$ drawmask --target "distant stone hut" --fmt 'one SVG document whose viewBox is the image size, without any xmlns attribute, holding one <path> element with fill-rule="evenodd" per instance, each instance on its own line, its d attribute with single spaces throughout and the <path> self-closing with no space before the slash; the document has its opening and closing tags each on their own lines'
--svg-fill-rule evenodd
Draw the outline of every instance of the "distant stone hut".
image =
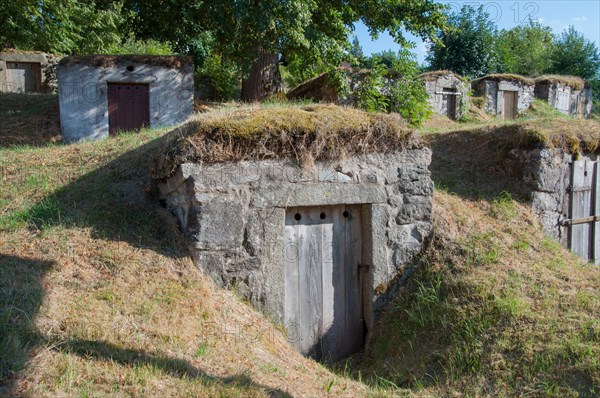
<svg viewBox="0 0 600 398">
<path fill-rule="evenodd" d="M 358 69 L 343 65 L 336 70 L 344 74 L 350 92 L 343 94 L 339 92 L 339 88 L 333 79 L 332 72 L 327 72 L 305 82 L 296 87 L 287 93 L 287 98 L 294 100 L 311 100 L 315 102 L 330 103 L 351 106 L 355 105 L 355 97 L 354 93 L 357 87 L 365 78 L 369 74 L 369 69 Z"/>
<path fill-rule="evenodd" d="M 557 110 L 581 118 L 586 118 L 591 114 L 593 101 L 591 88 L 587 82 L 581 78 L 572 76 L 547 75 L 536 78 L 535 83 L 535 97 L 542 100 L 546 101 Z"/>
<path fill-rule="evenodd" d="M 433 111 L 438 114 L 445 115 L 454 120 L 459 119 L 468 109 L 469 95 L 470 85 L 464 78 L 450 71 L 444 70 L 439 71 L 435 71 L 422 74 L 420 77 L 425 83 L 431 106 Z"/>
<path fill-rule="evenodd" d="M 56 76 L 56 66 L 62 56 L 32 51 L 23 51 L 11 49 L 7 49 L 0 53 L 0 92 L 5 92 L 22 93 L 26 92 L 41 93 L 51 93 L 56 92 L 57 87 Z"/>
<path fill-rule="evenodd" d="M 493 74 L 477 79 L 472 82 L 472 86 L 475 96 L 484 97 L 484 109 L 486 113 L 498 116 L 505 120 L 514 119 L 519 113 L 529 109 L 531 103 L 534 99 L 535 80 L 523 76 L 511 74 Z"/>
<path fill-rule="evenodd" d="M 194 67 L 191 57 L 172 56 L 119 55 L 91 55 L 62 58 L 57 69 L 61 128 L 65 142 L 103 139 L 120 131 L 136 130 L 145 127 L 158 128 L 176 125 L 186 120 L 193 112 L 194 81 L 193 76 Z"/>
<path fill-rule="evenodd" d="M 340 359 L 360 350 L 375 323 L 375 311 L 380 310 L 410 273 L 431 231 L 433 185 L 428 168 L 432 152 L 396 117 L 329 105 L 317 105 L 301 108 L 248 111 L 191 122 L 180 129 L 178 135 L 159 156 L 153 173 L 166 206 L 177 218 L 186 237 L 190 252 L 198 267 L 220 284 L 232 287 L 286 328 L 288 339 L 302 354 L 320 359 Z"/>
</svg>

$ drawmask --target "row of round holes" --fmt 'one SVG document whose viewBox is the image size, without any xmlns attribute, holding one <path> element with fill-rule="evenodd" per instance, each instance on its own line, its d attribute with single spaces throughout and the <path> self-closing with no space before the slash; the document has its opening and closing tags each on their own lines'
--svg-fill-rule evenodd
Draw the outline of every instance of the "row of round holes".
<svg viewBox="0 0 600 398">
<path fill-rule="evenodd" d="M 300 213 L 296 213 L 294 218 L 298 221 L 302 219 L 302 217 Z M 342 213 L 343 217 L 347 218 L 349 216 L 349 212 L 347 211 L 345 211 Z M 325 213 L 321 213 L 320 215 L 320 219 L 324 219 L 326 218 L 326 214 Z"/>
</svg>

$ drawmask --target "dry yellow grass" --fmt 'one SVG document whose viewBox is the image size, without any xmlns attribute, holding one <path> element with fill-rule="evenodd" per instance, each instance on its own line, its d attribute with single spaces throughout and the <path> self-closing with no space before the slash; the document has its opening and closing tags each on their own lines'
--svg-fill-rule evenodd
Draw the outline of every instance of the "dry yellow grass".
<svg viewBox="0 0 600 398">
<path fill-rule="evenodd" d="M 174 133 L 171 142 L 158 159 L 152 175 L 157 178 L 165 178 L 172 174 L 178 165 L 187 162 L 218 162 L 273 158 L 293 158 L 306 165 L 316 160 L 342 158 L 350 154 L 392 151 L 404 146 L 420 146 L 421 142 L 399 116 L 393 115 L 370 113 L 360 110 L 332 105 L 311 105 L 307 106 L 250 110 L 241 110 L 224 114 L 206 115 L 184 126 Z"/>
<path fill-rule="evenodd" d="M 132 396 L 137 397 L 224 396 L 262 397 L 269 396 L 361 396 L 367 389 L 361 384 L 335 375 L 320 365 L 299 355 L 287 343 L 279 327 L 244 303 L 232 292 L 219 289 L 192 265 L 171 215 L 155 204 L 147 177 L 149 155 L 159 144 L 161 133 L 145 131 L 138 135 L 130 134 L 102 142 L 34 149 L 2 149 L 2 191 L 0 195 L 0 386 L 0 395 L 38 397 L 81 396 Z"/>
<path fill-rule="evenodd" d="M 577 90 L 583 89 L 587 84 L 585 80 L 580 77 L 575 76 L 563 75 L 543 75 L 536 78 L 535 79 L 536 84 L 551 84 L 558 83 L 564 85 L 569 86 Z"/>
</svg>

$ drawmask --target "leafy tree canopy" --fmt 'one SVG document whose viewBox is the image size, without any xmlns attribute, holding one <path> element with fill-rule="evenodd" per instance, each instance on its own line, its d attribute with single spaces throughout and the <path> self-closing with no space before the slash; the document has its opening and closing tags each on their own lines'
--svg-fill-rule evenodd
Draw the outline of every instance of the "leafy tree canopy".
<svg viewBox="0 0 600 398">
<path fill-rule="evenodd" d="M 494 45 L 497 29 L 482 6 L 476 8 L 470 5 L 464 5 L 459 13 L 451 13 L 448 18 L 449 29 L 440 31 L 437 36 L 438 41 L 431 43 L 427 59 L 432 69 L 448 69 L 468 77 L 475 77 L 495 71 L 497 62 Z"/>
<path fill-rule="evenodd" d="M 557 39 L 555 43 L 551 58 L 552 63 L 551 70 L 554 73 L 579 76 L 585 79 L 600 79 L 600 56 L 598 49 L 594 43 L 588 40 L 571 25 L 568 30 L 562 33 Z"/>
<path fill-rule="evenodd" d="M 161 0 L 125 0 L 126 7 L 131 11 L 130 26 L 141 37 L 170 41 L 180 51 L 189 50 L 196 53 L 195 45 L 201 48 L 208 48 L 220 54 L 226 59 L 233 59 L 247 70 L 257 58 L 257 49 L 283 55 L 287 60 L 300 55 L 306 66 L 324 61 L 335 66 L 341 61 L 345 51 L 350 47 L 349 36 L 355 22 L 363 21 L 374 37 L 386 30 L 400 43 L 406 43 L 405 32 L 410 31 L 422 37 L 434 37 L 436 30 L 444 27 L 444 7 L 432 0 L 293 0 L 283 2 L 278 0 L 174 0 L 167 3 Z M 199 34 L 210 34 L 200 43 L 191 43 Z"/>
<path fill-rule="evenodd" d="M 531 21 L 526 25 L 520 25 L 509 30 L 502 30 L 497 39 L 498 68 L 500 72 L 521 74 L 524 75 L 536 76 L 547 72 L 551 66 L 551 56 L 553 48 L 553 38 L 552 29 L 547 26 L 542 26 L 538 21 Z"/>
<path fill-rule="evenodd" d="M 0 20 L 2 24 L 0 31 L 0 47 L 14 47 L 26 50 L 35 50 L 66 54 L 81 53 L 96 53 L 121 41 L 122 35 L 121 25 L 124 21 L 122 14 L 122 2 L 103 1 L 53 0 L 36 1 L 32 0 L 3 0 L 0 4 Z"/>
</svg>

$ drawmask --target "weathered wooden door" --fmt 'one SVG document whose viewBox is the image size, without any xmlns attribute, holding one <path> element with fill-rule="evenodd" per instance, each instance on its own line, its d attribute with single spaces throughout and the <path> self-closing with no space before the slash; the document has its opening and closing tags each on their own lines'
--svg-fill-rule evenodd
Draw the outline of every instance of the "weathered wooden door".
<svg viewBox="0 0 600 398">
<path fill-rule="evenodd" d="M 7 62 L 7 86 L 9 92 L 39 92 L 41 87 L 41 65 L 38 63 L 23 63 Z"/>
<path fill-rule="evenodd" d="M 600 265 L 600 173 L 598 161 L 576 161 L 573 163 L 572 184 L 569 188 L 571 195 L 570 227 L 569 240 L 571 250 L 585 260 L 594 262 L 595 264 Z"/>
<path fill-rule="evenodd" d="M 503 91 L 503 109 L 502 114 L 504 120 L 510 120 L 516 118 L 517 114 L 517 107 L 518 91 Z"/>
<path fill-rule="evenodd" d="M 555 108 L 558 110 L 568 113 L 570 109 L 570 92 L 565 90 L 557 90 L 556 95 L 556 103 Z"/>
<path fill-rule="evenodd" d="M 582 118 L 586 117 L 585 116 L 586 100 L 585 95 L 581 94 L 577 97 L 577 108 L 576 113 L 577 117 Z"/>
<path fill-rule="evenodd" d="M 302 354 L 316 359 L 339 360 L 361 349 L 364 337 L 362 286 L 368 268 L 361 264 L 362 249 L 361 230 L 361 206 L 330 206 L 321 208 L 313 207 L 289 208 L 286 214 L 285 241 L 285 321 L 288 339 Z"/>
<path fill-rule="evenodd" d="M 147 84 L 138 84 L 108 83 L 108 100 L 109 122 L 109 131 L 112 136 L 120 131 L 124 131 L 137 130 L 141 128 L 149 126 L 150 119 L 149 112 L 149 88 Z"/>
<path fill-rule="evenodd" d="M 447 106 L 447 116 L 451 119 L 455 120 L 457 116 L 457 104 L 458 98 L 456 89 L 447 88 L 443 91 Z"/>
</svg>

